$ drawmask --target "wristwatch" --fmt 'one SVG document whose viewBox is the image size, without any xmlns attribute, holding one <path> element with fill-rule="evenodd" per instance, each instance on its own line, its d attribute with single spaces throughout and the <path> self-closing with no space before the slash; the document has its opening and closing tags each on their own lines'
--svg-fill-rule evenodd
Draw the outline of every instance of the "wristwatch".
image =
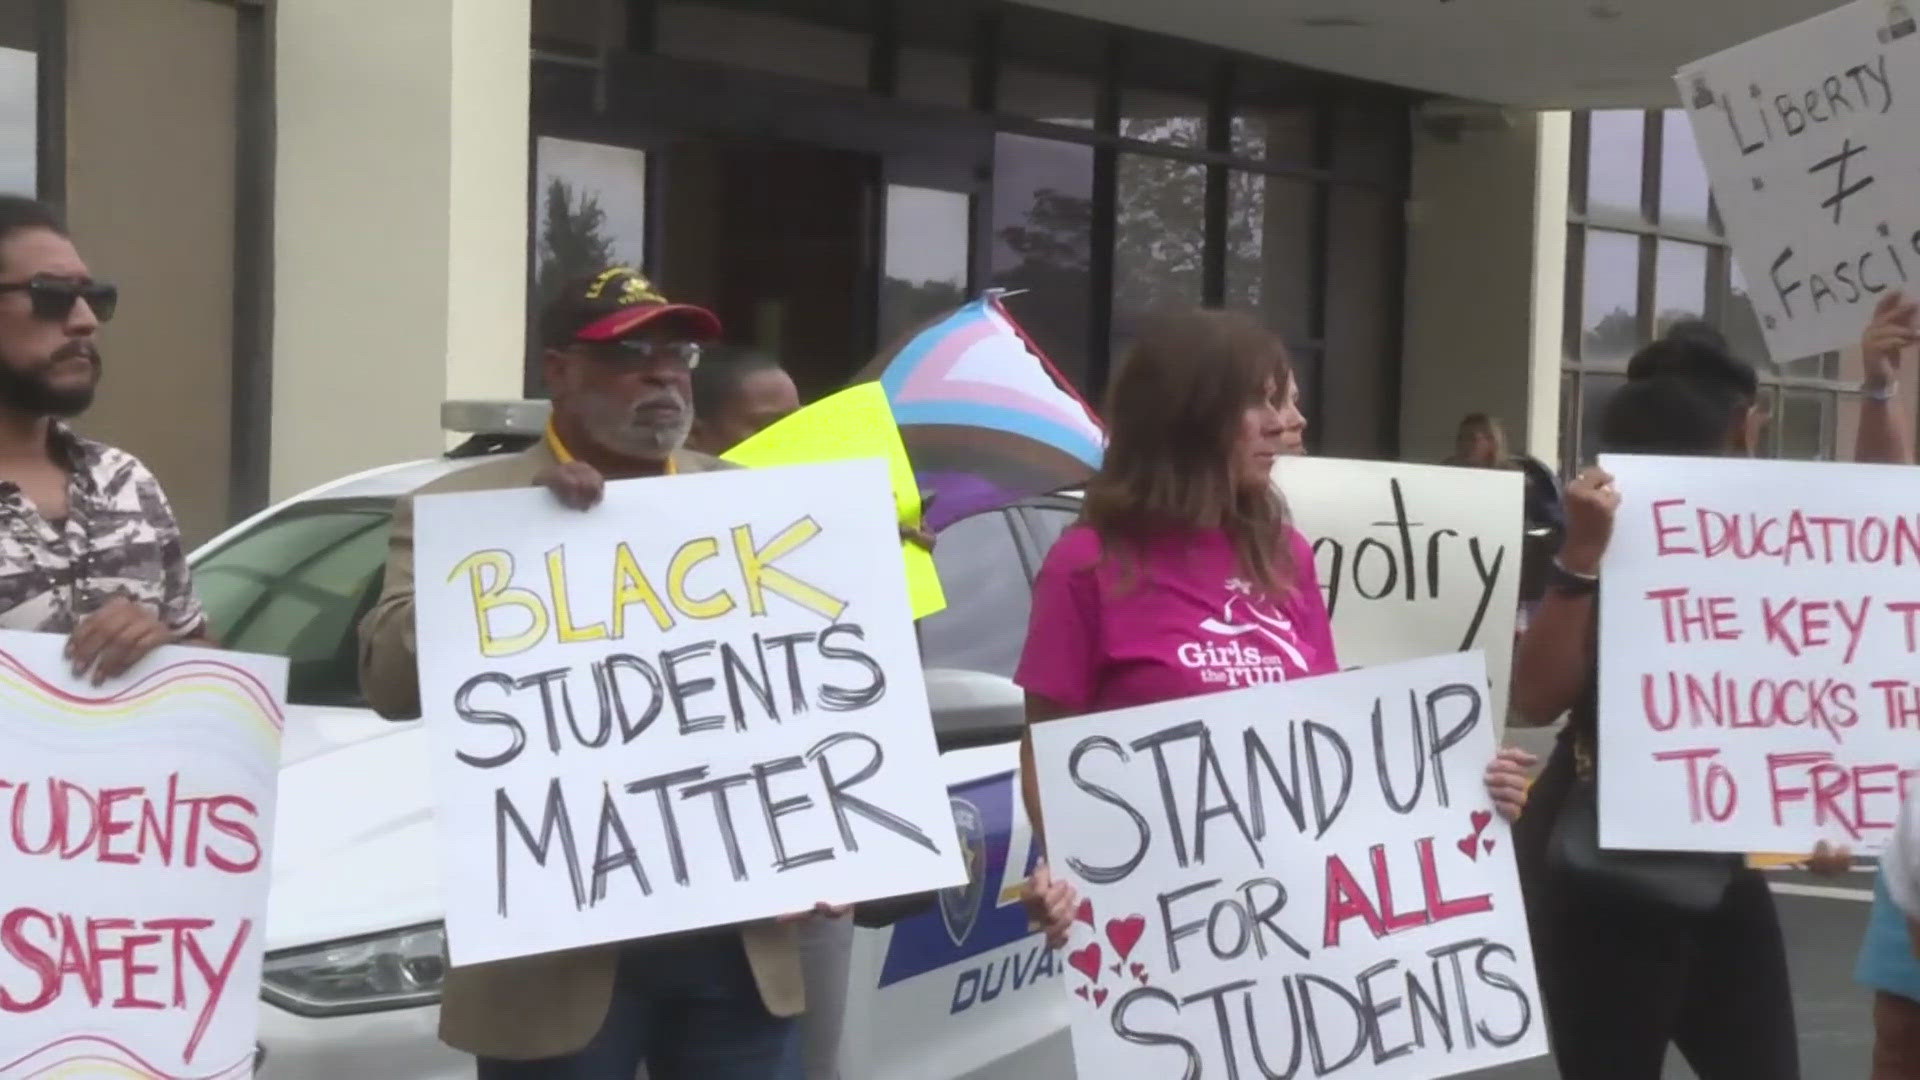
<svg viewBox="0 0 1920 1080">
<path fill-rule="evenodd" d="M 1549 587 L 1555 594 L 1569 598 L 1577 598 L 1593 595 L 1598 589 L 1598 575 L 1580 573 L 1567 569 L 1557 556 L 1550 562 L 1549 575 Z"/>
<path fill-rule="evenodd" d="M 1889 380 L 1883 384 L 1876 386 L 1869 382 L 1863 382 L 1861 389 L 1862 395 L 1868 400 L 1880 403 L 1890 402 L 1898 394 L 1899 386 L 1897 380 Z"/>
</svg>

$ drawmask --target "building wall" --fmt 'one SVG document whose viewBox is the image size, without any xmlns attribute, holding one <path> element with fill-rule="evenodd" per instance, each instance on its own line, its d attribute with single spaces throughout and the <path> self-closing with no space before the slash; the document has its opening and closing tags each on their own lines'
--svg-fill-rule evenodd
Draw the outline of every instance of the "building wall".
<svg viewBox="0 0 1920 1080">
<path fill-rule="evenodd" d="M 104 384 L 97 404 L 81 423 L 86 431 L 143 457 L 165 485 L 189 540 L 204 539 L 228 522 L 233 304 L 233 228 L 237 42 L 235 10 L 203 0 L 70 0 L 68 7 L 65 199 L 75 240 L 96 276 L 121 285 L 119 313 L 103 332 Z"/>
<path fill-rule="evenodd" d="M 529 0 L 282 0 L 276 6 L 275 295 L 271 488 L 276 499 L 351 471 L 435 453 L 445 448 L 437 411 L 447 397 L 519 397 L 524 340 Z"/>
<path fill-rule="evenodd" d="M 1467 413 L 1484 412 L 1503 419 L 1512 449 L 1555 461 L 1560 310 L 1565 256 L 1566 120 L 1563 114 L 1505 113 L 1488 110 L 1479 117 L 1490 126 L 1468 125 L 1458 131 L 1415 119 L 1405 301 L 1401 427 L 1403 458 L 1415 461 L 1439 461 L 1451 453 L 1458 420 Z"/>
</svg>

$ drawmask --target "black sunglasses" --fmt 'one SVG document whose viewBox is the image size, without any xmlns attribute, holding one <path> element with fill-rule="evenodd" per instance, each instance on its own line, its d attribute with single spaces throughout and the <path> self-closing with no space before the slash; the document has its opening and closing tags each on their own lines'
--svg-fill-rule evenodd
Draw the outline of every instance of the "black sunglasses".
<svg viewBox="0 0 1920 1080">
<path fill-rule="evenodd" d="M 86 281 L 42 275 L 37 275 L 26 282 L 0 283 L 0 293 L 24 291 L 28 294 L 34 316 L 43 320 L 66 321 L 78 300 L 84 299 L 98 320 L 103 323 L 111 319 L 117 306 L 119 291 L 117 286 L 105 282 Z"/>
</svg>

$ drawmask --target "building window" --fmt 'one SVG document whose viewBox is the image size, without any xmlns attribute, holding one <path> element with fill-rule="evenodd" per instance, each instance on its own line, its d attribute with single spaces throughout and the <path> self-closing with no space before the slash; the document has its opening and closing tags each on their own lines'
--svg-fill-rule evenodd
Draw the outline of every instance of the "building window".
<svg viewBox="0 0 1920 1080">
<path fill-rule="evenodd" d="M 534 311 L 543 306 L 559 283 L 572 276 L 616 265 L 644 266 L 646 262 L 646 154 L 636 149 L 543 136 L 537 140 L 534 201 L 533 274 Z"/>
<path fill-rule="evenodd" d="M 40 130 L 39 69 L 33 4 L 7 5 L 0 17 L 0 194 L 38 195 Z"/>
<path fill-rule="evenodd" d="M 1158 310 L 1199 306 L 1203 301 L 1203 274 L 1206 251 L 1206 167 L 1185 161 L 1127 153 L 1119 154 L 1116 183 L 1112 339 L 1114 356 L 1123 352 L 1140 319 Z"/>
<path fill-rule="evenodd" d="M 1081 144 L 1003 133 L 996 137 L 993 197 L 993 285 L 1022 293 L 1007 299 L 1008 310 L 1060 370 L 1077 385 L 1085 388 L 1090 370 L 1094 149 Z"/>
<path fill-rule="evenodd" d="M 1704 320 L 1722 330 L 1735 354 L 1755 364 L 1763 384 L 1760 403 L 1771 418 L 1759 452 L 1766 456 L 1805 460 L 1838 460 L 1852 455 L 1849 439 L 1859 413 L 1859 359 L 1839 353 L 1780 360 L 1768 355 L 1756 314 L 1713 205 L 1708 177 L 1683 110 L 1609 110 L 1575 114 L 1562 401 L 1562 468 L 1569 475 L 1591 462 L 1598 450 L 1598 422 L 1608 396 L 1624 383 L 1625 364 L 1634 352 L 1681 320 Z"/>
<path fill-rule="evenodd" d="M 786 355 L 809 349 L 823 357 L 805 393 L 835 385 L 835 372 L 984 286 L 1010 290 L 1005 306 L 1068 379 L 1094 398 L 1147 312 L 1175 306 L 1225 306 L 1254 313 L 1287 342 L 1304 396 L 1315 447 L 1368 457 L 1396 452 L 1401 278 L 1411 95 L 1333 75 L 1019 4 L 957 0 L 535 0 L 534 108 L 538 149 L 533 188 L 530 283 L 537 307 L 554 277 L 612 259 L 648 265 L 674 296 L 716 305 L 732 333 Z M 722 66 L 744 86 L 776 99 L 737 110 L 714 107 L 681 122 L 670 108 L 635 113 L 630 87 L 668 97 L 657 73 L 688 65 L 615 63 L 614 54 L 631 50 Z M 776 229 L 750 223 L 745 212 L 772 206 L 762 180 L 772 174 L 803 212 L 778 215 Z M 834 254 L 834 280 L 853 304 L 789 303 L 823 282 L 819 250 Z M 849 332 L 797 337 L 795 312 L 839 310 Z M 795 183 L 798 167 L 839 213 L 832 223 Z M 794 78 L 863 90 L 870 96 L 792 86 Z"/>
</svg>

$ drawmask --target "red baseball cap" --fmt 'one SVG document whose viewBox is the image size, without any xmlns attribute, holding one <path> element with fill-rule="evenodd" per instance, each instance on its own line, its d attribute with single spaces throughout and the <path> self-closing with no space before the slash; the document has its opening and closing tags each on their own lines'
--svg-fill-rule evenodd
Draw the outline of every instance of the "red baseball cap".
<svg viewBox="0 0 1920 1080">
<path fill-rule="evenodd" d="M 542 343 L 555 349 L 571 344 L 616 342 L 641 330 L 678 330 L 697 343 L 719 340 L 723 333 L 722 323 L 711 311 L 696 305 L 671 303 L 656 291 L 649 280 L 632 267 L 618 266 L 567 280 L 541 314 Z"/>
</svg>

